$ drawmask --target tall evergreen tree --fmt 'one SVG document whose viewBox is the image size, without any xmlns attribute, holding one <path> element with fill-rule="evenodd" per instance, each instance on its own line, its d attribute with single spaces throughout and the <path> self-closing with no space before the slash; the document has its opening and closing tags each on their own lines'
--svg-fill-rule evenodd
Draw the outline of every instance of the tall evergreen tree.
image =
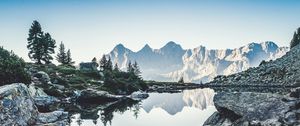
<svg viewBox="0 0 300 126">
<path fill-rule="evenodd" d="M 107 65 L 105 64 L 107 64 L 107 60 L 105 56 L 106 55 L 103 55 L 100 61 L 100 70 L 104 70 L 103 71 L 105 70 Z"/>
<path fill-rule="evenodd" d="M 136 76 L 140 76 L 141 72 L 139 67 L 136 61 L 135 61 L 133 65 L 132 65 L 134 73 Z"/>
<path fill-rule="evenodd" d="M 110 57 L 109 55 L 106 65 L 106 69 L 110 71 L 114 70 L 113 69 L 112 62 Z"/>
<path fill-rule="evenodd" d="M 177 82 L 180 83 L 182 83 L 180 84 L 184 83 L 184 81 L 183 77 L 180 77 L 179 81 Z"/>
<path fill-rule="evenodd" d="M 41 62 L 43 61 L 48 64 L 49 62 L 50 64 L 52 59 L 53 61 L 53 57 L 50 55 L 54 53 L 55 44 L 55 40 L 50 37 L 52 36 L 48 33 L 44 34 L 42 30 L 41 26 L 37 20 L 33 21 L 31 28 L 30 27 L 28 37 L 27 39 L 28 43 L 27 47 L 29 50 L 29 51 L 28 55 L 31 60 L 35 61 L 39 64 L 43 63 Z"/>
<path fill-rule="evenodd" d="M 117 63 L 115 63 L 114 68 L 115 73 L 116 72 L 120 72 L 120 70 Z"/>
<path fill-rule="evenodd" d="M 134 69 L 132 64 L 131 61 L 129 61 L 127 67 L 127 72 L 130 73 L 134 73 Z"/>
<path fill-rule="evenodd" d="M 92 62 L 97 62 L 97 60 L 95 56 L 92 60 Z"/>
<path fill-rule="evenodd" d="M 46 33 L 43 37 L 43 44 L 44 48 L 43 49 L 42 60 L 47 64 L 51 63 L 51 60 L 53 60 L 53 57 L 50 55 L 56 52 L 54 50 L 55 48 L 56 47 L 55 44 L 56 43 L 54 39 L 52 39 L 51 35 L 48 33 Z"/>
<path fill-rule="evenodd" d="M 43 44 L 42 42 L 43 34 L 41 26 L 37 20 L 33 21 L 31 28 L 30 27 L 28 36 L 27 40 L 28 42 L 27 48 L 29 49 L 29 51 L 28 55 L 30 59 L 35 61 L 39 64 L 41 64 L 42 57 L 43 53 Z"/>
<path fill-rule="evenodd" d="M 95 56 L 92 60 L 93 63 L 95 63 L 96 67 L 99 67 L 99 63 L 98 65 L 97 60 Z"/>
<path fill-rule="evenodd" d="M 72 65 L 76 62 L 72 61 L 70 49 L 68 49 L 67 53 L 66 57 L 67 55 L 66 60 L 66 64 L 68 65 Z"/>
<path fill-rule="evenodd" d="M 300 28 L 298 28 L 297 31 L 295 31 L 292 39 L 290 43 L 290 48 L 292 48 L 299 44 L 300 42 Z"/>
<path fill-rule="evenodd" d="M 56 57 L 57 61 L 60 63 L 64 65 L 67 64 L 67 54 L 65 50 L 65 47 L 62 41 L 61 44 L 59 46 L 59 51 Z"/>
</svg>

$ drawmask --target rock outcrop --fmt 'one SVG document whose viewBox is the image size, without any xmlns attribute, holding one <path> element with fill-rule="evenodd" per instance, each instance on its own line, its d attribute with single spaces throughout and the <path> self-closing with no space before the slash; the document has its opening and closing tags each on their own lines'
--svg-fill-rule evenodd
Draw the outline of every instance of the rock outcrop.
<svg viewBox="0 0 300 126">
<path fill-rule="evenodd" d="M 37 118 L 39 113 L 38 112 L 33 100 L 29 93 L 28 89 L 27 88 L 24 84 L 10 84 L 12 85 L 7 85 L 0 87 L 0 125 L 6 126 L 7 125 L 31 125 L 35 124 Z"/>
<path fill-rule="evenodd" d="M 220 76 L 216 77 L 213 81 L 208 84 L 213 85 L 223 85 L 221 86 L 228 85 L 253 85 L 270 86 L 274 85 L 291 86 L 300 86 L 300 78 L 299 80 L 300 72 L 300 45 L 298 45 L 293 48 L 283 56 L 282 57 L 277 59 L 277 60 L 267 62 L 263 62 L 258 66 L 260 67 L 251 68 L 245 71 L 235 74 L 227 76 Z"/>
<path fill-rule="evenodd" d="M 66 125 L 68 124 L 67 117 L 67 113 L 62 111 L 57 111 L 46 113 L 41 113 L 39 112 L 34 99 L 32 96 L 32 92 L 30 92 L 28 88 L 24 84 L 20 83 L 16 83 L 14 84 L 6 85 L 0 87 L 0 125 L 20 125 L 24 126 L 31 125 L 35 125 L 37 124 L 42 125 L 50 123 L 53 123 L 62 125 Z M 58 123 L 55 122 L 60 122 Z"/>
<path fill-rule="evenodd" d="M 100 103 L 116 101 L 121 98 L 123 97 L 119 96 L 118 96 L 107 93 L 109 92 L 104 91 L 100 91 L 92 89 L 84 89 L 86 90 L 82 90 L 79 95 L 77 99 L 78 102 L 83 103 Z"/>
<path fill-rule="evenodd" d="M 300 125 L 299 107 L 300 103 L 299 99 L 281 95 L 278 94 L 266 93 L 243 92 L 229 93 L 222 92 L 215 95 L 214 100 L 215 108 L 219 111 L 215 113 L 205 122 L 204 126 L 205 125 Z"/>
</svg>

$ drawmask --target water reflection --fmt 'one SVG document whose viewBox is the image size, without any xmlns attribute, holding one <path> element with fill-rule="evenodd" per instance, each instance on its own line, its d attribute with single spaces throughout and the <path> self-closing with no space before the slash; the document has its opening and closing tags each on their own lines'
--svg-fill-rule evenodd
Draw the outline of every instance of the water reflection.
<svg viewBox="0 0 300 126">
<path fill-rule="evenodd" d="M 153 108 L 161 108 L 163 109 L 171 115 L 175 115 L 177 113 L 182 111 L 182 110 L 185 106 L 190 107 L 194 107 L 202 110 L 207 108 L 205 107 L 209 106 L 213 106 L 213 102 L 214 90 L 207 88 L 203 89 L 186 90 L 181 93 L 172 93 L 174 94 L 168 93 L 151 93 L 148 99 L 142 102 L 142 106 L 145 111 L 149 113 Z"/>
<path fill-rule="evenodd" d="M 129 99 L 125 99 L 121 101 L 100 105 L 77 105 L 73 108 L 71 121 L 71 125 L 76 125 L 89 126 L 93 125 L 108 126 L 125 126 L 123 125 L 138 126 L 169 125 L 176 126 L 185 125 L 194 126 L 198 126 L 202 125 L 205 120 L 215 111 L 216 111 L 213 105 L 213 97 L 215 93 L 212 89 L 204 89 L 186 90 L 180 93 L 150 93 L 148 98 L 142 101 L 136 101 Z"/>
</svg>

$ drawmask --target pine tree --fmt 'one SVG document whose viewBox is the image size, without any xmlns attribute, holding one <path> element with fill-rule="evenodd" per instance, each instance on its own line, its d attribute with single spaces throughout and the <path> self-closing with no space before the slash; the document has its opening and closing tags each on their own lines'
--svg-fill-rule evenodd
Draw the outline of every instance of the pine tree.
<svg viewBox="0 0 300 126">
<path fill-rule="evenodd" d="M 114 68 L 115 73 L 116 72 L 120 72 L 120 70 L 117 63 L 115 63 Z"/>
<path fill-rule="evenodd" d="M 106 64 L 106 69 L 110 71 L 112 71 L 113 68 L 111 59 L 112 58 L 108 57 L 108 60 Z"/>
<path fill-rule="evenodd" d="M 99 63 L 98 65 L 97 60 L 95 56 L 92 60 L 92 62 L 97 66 L 95 67 L 99 67 Z"/>
<path fill-rule="evenodd" d="M 184 83 L 184 81 L 183 77 L 180 77 L 179 81 L 177 82 L 180 83 Z"/>
<path fill-rule="evenodd" d="M 130 73 L 134 73 L 134 71 L 131 61 L 129 61 L 127 67 L 127 72 Z"/>
<path fill-rule="evenodd" d="M 62 64 L 64 65 L 67 64 L 67 55 L 65 49 L 65 47 L 62 41 L 61 44 L 59 46 L 59 51 L 56 57 L 57 61 Z"/>
<path fill-rule="evenodd" d="M 132 66 L 133 71 L 136 76 L 140 76 L 141 72 L 138 65 L 136 61 L 135 61 L 133 65 Z"/>
<path fill-rule="evenodd" d="M 56 43 L 54 39 L 52 39 L 51 35 L 48 33 L 46 33 L 43 37 L 43 47 L 44 45 L 42 57 L 41 61 L 42 60 L 47 64 L 51 63 L 51 60 L 53 60 L 53 57 L 50 55 L 56 52 L 54 50 L 56 46 L 55 47 L 55 43 Z"/>
<path fill-rule="evenodd" d="M 104 71 L 105 70 L 107 65 L 105 64 L 107 64 L 107 60 L 105 56 L 106 55 L 103 55 L 100 61 L 100 70 Z"/>
<path fill-rule="evenodd" d="M 95 56 L 92 60 L 92 62 L 97 62 L 97 60 Z"/>
<path fill-rule="evenodd" d="M 76 62 L 72 61 L 70 49 L 68 49 L 66 57 L 66 64 L 68 65 L 72 65 Z"/>
<path fill-rule="evenodd" d="M 27 47 L 29 50 L 29 51 L 28 55 L 31 60 L 35 61 L 39 64 L 41 64 L 43 60 L 46 64 L 51 63 L 51 60 L 53 60 L 53 57 L 50 55 L 53 54 L 55 52 L 54 49 L 56 47 L 55 45 L 55 41 L 51 36 L 49 33 L 44 34 L 42 30 L 41 26 L 37 20 L 33 21 L 31 28 L 30 27 L 28 37 L 27 39 L 28 43 Z"/>
<path fill-rule="evenodd" d="M 41 26 L 38 21 L 33 21 L 31 28 L 30 27 L 28 37 L 27 39 L 28 43 L 27 47 L 29 50 L 29 51 L 28 55 L 30 59 L 35 61 L 39 64 L 41 64 L 42 57 L 43 53 L 43 44 L 42 42 L 43 34 Z"/>
<path fill-rule="evenodd" d="M 290 48 L 292 48 L 299 44 L 300 42 L 300 28 L 298 28 L 296 32 L 295 31 L 292 39 L 290 43 Z"/>
</svg>

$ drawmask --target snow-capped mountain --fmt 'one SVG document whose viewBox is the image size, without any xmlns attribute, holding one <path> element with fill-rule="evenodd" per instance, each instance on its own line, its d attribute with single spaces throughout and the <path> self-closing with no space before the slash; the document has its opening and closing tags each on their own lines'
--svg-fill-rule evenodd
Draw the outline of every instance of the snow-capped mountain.
<svg viewBox="0 0 300 126">
<path fill-rule="evenodd" d="M 142 73 L 143 78 L 147 80 L 166 81 L 176 81 L 183 76 L 186 82 L 194 82 L 198 83 L 211 81 L 215 77 L 218 75 L 227 75 L 235 73 L 246 70 L 250 67 L 254 67 L 259 65 L 262 60 L 270 60 L 278 58 L 284 55 L 288 51 L 288 47 L 278 47 L 275 43 L 270 41 L 259 43 L 251 43 L 242 47 L 233 49 L 208 49 L 204 46 L 200 46 L 193 49 L 182 49 L 182 47 L 174 42 L 170 41 L 166 45 L 159 49 L 152 49 L 147 43 L 140 51 L 134 52 L 128 49 L 121 44 L 117 45 L 108 55 L 111 57 L 114 64 L 117 63 L 122 70 L 126 69 L 127 63 L 130 61 L 137 61 L 140 66 Z"/>
</svg>

